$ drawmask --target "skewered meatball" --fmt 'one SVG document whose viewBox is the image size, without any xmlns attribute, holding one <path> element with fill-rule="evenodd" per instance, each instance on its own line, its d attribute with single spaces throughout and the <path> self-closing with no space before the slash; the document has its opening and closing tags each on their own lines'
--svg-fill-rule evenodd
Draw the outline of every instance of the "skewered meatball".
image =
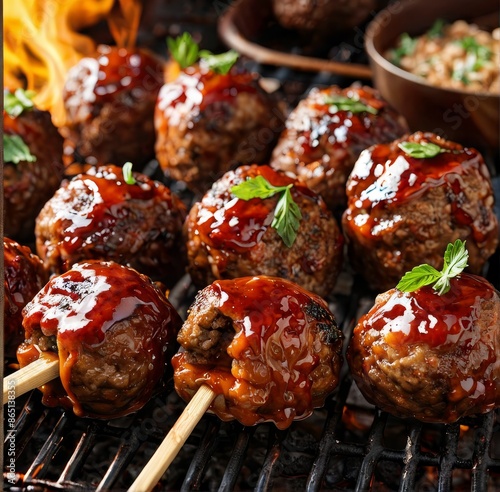
<svg viewBox="0 0 500 492">
<path fill-rule="evenodd" d="M 199 65 L 188 67 L 173 81 L 164 85 L 159 94 L 155 115 L 155 126 L 157 134 L 156 155 L 161 167 L 174 179 L 185 182 L 191 190 L 203 193 L 225 172 L 239 164 L 263 163 L 267 161 L 281 128 L 284 117 L 272 98 L 260 88 L 255 74 L 239 71 L 234 66 L 228 74 L 218 74 L 210 70 L 201 61 Z"/>
<path fill-rule="evenodd" d="M 71 181 L 66 181 L 46 204 L 38 216 L 36 223 L 36 248 L 46 267 L 50 272 L 59 274 L 70 269 L 73 263 L 88 259 L 98 259 L 111 260 L 134 268 L 155 280 L 160 280 L 170 287 L 185 271 L 185 252 L 182 237 L 182 226 L 186 213 L 184 204 L 164 185 L 140 173 L 133 173 L 136 184 L 126 184 L 122 168 L 112 165 L 89 168 L 87 173 L 75 176 Z"/>
<path fill-rule="evenodd" d="M 443 139 L 433 134 L 417 132 L 407 138 L 383 145 L 376 145 L 364 151 L 357 162 L 347 184 L 348 207 L 343 216 L 343 228 L 348 247 L 349 257 L 354 268 L 362 274 L 372 289 L 381 292 L 394 287 L 405 272 L 420 264 L 427 263 L 438 270 L 443 266 L 442 252 L 447 244 L 459 239 L 466 240 L 469 252 L 469 269 L 471 273 L 479 274 L 488 258 L 493 254 L 498 243 L 498 222 L 493 210 L 494 200 L 489 173 L 481 155 L 477 151 Z M 421 144 L 432 143 L 442 150 L 437 156 L 429 158 L 416 158 L 409 155 L 397 145 L 404 141 Z"/>
<path fill-rule="evenodd" d="M 29 247 L 21 245 L 10 238 L 4 237 L 3 269 L 4 275 L 4 347 L 6 356 L 15 359 L 15 354 L 19 345 L 24 339 L 24 331 L 22 325 L 22 309 L 42 288 L 48 280 L 48 276 L 39 257 L 32 253 Z"/>
<path fill-rule="evenodd" d="M 286 122 L 286 126 L 273 152 L 271 166 L 276 169 L 282 170 L 303 180 L 312 190 L 321 195 L 330 208 L 344 210 L 346 201 L 345 188 L 347 179 L 360 153 L 369 146 L 378 143 L 390 142 L 406 133 L 408 129 L 403 119 L 383 100 L 375 89 L 355 85 L 344 89 L 334 86 L 324 89 L 313 89 L 289 116 Z"/>
<path fill-rule="evenodd" d="M 201 385 L 207 384 L 217 395 L 210 408 L 223 420 L 237 419 L 246 426 L 272 420 L 280 430 L 288 427 L 294 419 L 303 419 L 310 415 L 315 407 L 319 407 L 338 384 L 341 361 L 342 336 L 326 303 L 319 297 L 284 279 L 262 276 L 217 281 L 199 292 L 178 337 L 183 348 L 173 358 L 175 388 L 182 398 L 189 401 Z"/>
<path fill-rule="evenodd" d="M 341 266 L 343 239 L 336 221 L 320 197 L 311 191 L 304 185 L 266 166 L 241 166 L 234 171 L 227 172 L 191 210 L 185 225 L 188 244 L 188 270 L 196 285 L 203 287 L 218 279 L 240 277 L 259 274 L 286 278 L 319 295 L 326 296 L 333 288 Z M 248 201 L 237 199 L 231 192 L 232 187 L 257 176 L 261 176 L 274 186 L 286 186 L 292 184 L 292 196 L 301 211 L 302 217 L 296 238 L 291 247 L 287 247 L 275 228 L 271 226 L 279 198 L 278 194 L 266 199 L 254 198 Z"/>
<path fill-rule="evenodd" d="M 379 295 L 372 309 L 358 321 L 349 346 L 347 357 L 354 378 L 364 396 L 382 409 L 399 416 L 410 417 L 429 422 L 451 423 L 464 416 L 486 412 L 500 405 L 500 371 L 498 361 L 498 354 L 500 339 L 500 294 L 483 278 L 469 274 L 451 279 L 451 291 L 441 296 L 428 285 L 408 294 L 394 289 Z"/>
<path fill-rule="evenodd" d="M 20 115 L 13 117 L 4 111 L 4 135 L 21 137 L 28 148 L 31 155 L 37 159 L 32 162 L 22 161 L 17 163 L 4 161 L 3 174 L 4 206 L 3 216 L 4 224 L 4 234 L 16 240 L 24 242 L 33 241 L 35 221 L 37 215 L 45 203 L 59 187 L 64 174 L 63 155 L 63 139 L 52 122 L 50 113 L 33 108 L 24 110 Z"/>
<path fill-rule="evenodd" d="M 75 158 L 93 165 L 111 162 L 122 166 L 127 160 L 142 166 L 154 157 L 154 109 L 158 92 L 163 82 L 163 63 L 147 51 L 136 49 L 132 50 L 104 45 L 100 45 L 95 56 L 83 58 L 78 64 L 69 71 L 64 88 L 63 97 L 67 115 L 67 121 L 64 129 L 67 146 L 74 148 Z"/>
<path fill-rule="evenodd" d="M 151 397 L 166 375 L 170 359 L 176 348 L 175 339 L 182 322 L 175 310 L 155 284 L 137 271 L 111 262 L 90 261 L 75 265 L 70 271 L 52 278 L 47 284 L 25 308 L 23 323 L 26 339 L 17 352 L 21 368 L 39 358 L 41 353 L 59 360 L 60 378 L 42 387 L 44 395 L 43 402 L 48 406 L 61 406 L 73 409 L 76 415 L 98 418 L 116 418 L 140 409 Z"/>
</svg>

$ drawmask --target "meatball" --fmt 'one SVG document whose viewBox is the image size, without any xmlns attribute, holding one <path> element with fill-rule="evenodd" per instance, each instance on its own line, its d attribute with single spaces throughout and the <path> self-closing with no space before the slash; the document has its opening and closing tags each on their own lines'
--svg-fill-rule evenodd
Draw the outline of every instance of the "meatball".
<svg viewBox="0 0 500 492">
<path fill-rule="evenodd" d="M 50 272 L 60 274 L 70 269 L 74 262 L 90 259 L 100 259 L 114 261 L 134 268 L 155 280 L 161 281 L 170 287 L 185 271 L 185 249 L 182 237 L 182 228 L 186 213 L 185 206 L 168 187 L 140 173 L 133 173 L 135 184 L 126 184 L 122 168 L 111 165 L 90 168 L 87 173 L 75 176 L 71 181 L 65 181 L 44 207 L 36 220 L 36 251 Z"/>
<path fill-rule="evenodd" d="M 154 109 L 158 92 L 163 82 L 163 63 L 153 55 L 142 49 L 129 49 L 99 45 L 95 57 L 85 57 L 68 72 L 63 94 L 64 103 L 67 115 L 66 125 L 63 130 L 66 138 L 65 145 L 74 149 L 76 159 L 94 165 L 98 163 L 113 163 L 122 166 L 127 160 L 143 166 L 154 156 Z"/>
<path fill-rule="evenodd" d="M 345 208 L 346 200 L 345 186 L 348 177 L 361 151 L 374 144 L 392 141 L 406 133 L 408 129 L 403 119 L 384 101 L 376 90 L 366 86 L 355 85 L 342 89 L 336 86 L 323 89 L 314 88 L 298 105 L 291 113 L 286 122 L 286 127 L 282 133 L 272 155 L 271 166 L 302 179 L 312 190 L 321 195 L 329 207 L 334 210 Z"/>
<path fill-rule="evenodd" d="M 5 355 L 9 358 L 15 358 L 16 351 L 19 345 L 24 339 L 24 331 L 22 325 L 22 309 L 42 288 L 48 280 L 48 275 L 40 258 L 31 252 L 30 247 L 24 246 L 9 238 L 4 237 L 3 263 L 4 281 L 4 345 Z"/>
<path fill-rule="evenodd" d="M 29 242 L 34 239 L 35 218 L 45 203 L 59 187 L 64 174 L 63 155 L 63 139 L 54 125 L 49 112 L 33 109 L 25 109 L 19 116 L 11 116 L 4 110 L 4 136 L 19 136 L 28 148 L 31 155 L 36 159 L 32 162 L 22 161 L 17 163 L 4 161 L 3 172 L 3 181 L 4 207 L 3 214 L 4 234 L 18 241 Z"/>
<path fill-rule="evenodd" d="M 489 173 L 481 155 L 474 148 L 466 148 L 430 133 L 417 132 L 403 139 L 387 144 L 375 145 L 363 152 L 356 163 L 347 185 L 348 207 L 342 218 L 343 229 L 347 244 L 350 261 L 356 271 L 362 274 L 369 286 L 375 291 L 382 292 L 395 286 L 405 272 L 422 263 L 428 263 L 438 270 L 443 266 L 442 253 L 448 244 L 458 239 L 466 240 L 469 253 L 469 272 L 480 274 L 485 263 L 494 252 L 498 243 L 498 222 L 494 212 L 494 200 Z M 399 147 L 405 143 L 425 145 L 430 144 L 436 145 L 439 152 L 435 157 L 423 158 L 412 157 Z"/>
<path fill-rule="evenodd" d="M 440 296 L 429 285 L 407 294 L 394 288 L 378 296 L 372 309 L 358 321 L 348 348 L 347 359 L 355 381 L 365 397 L 383 410 L 398 416 L 418 419 L 425 422 L 452 423 L 464 416 L 486 412 L 500 405 L 500 368 L 497 355 L 500 347 L 500 295 L 489 282 L 478 276 L 466 273 L 451 279 L 451 291 Z"/>
<path fill-rule="evenodd" d="M 43 402 L 48 406 L 62 406 L 74 410 L 76 415 L 98 418 L 114 418 L 129 414 L 141 408 L 161 385 L 168 372 L 170 359 L 176 349 L 176 337 L 182 323 L 178 314 L 159 289 L 150 279 L 134 270 L 113 262 L 88 261 L 76 265 L 69 271 L 59 276 L 54 276 L 25 308 L 23 324 L 26 339 L 17 352 L 21 368 L 39 358 L 42 353 L 59 359 L 59 379 L 43 386 Z"/>
<path fill-rule="evenodd" d="M 283 126 L 284 117 L 272 97 L 260 88 L 256 75 L 238 70 L 234 66 L 228 74 L 216 74 L 201 63 L 184 69 L 175 80 L 164 85 L 160 91 L 155 113 L 156 143 L 156 156 L 162 168 L 174 179 L 185 183 L 194 192 L 203 193 L 225 172 L 239 164 L 263 163 L 268 161 L 273 146 Z"/>
<path fill-rule="evenodd" d="M 268 166 L 243 166 L 228 172 L 212 186 L 199 203 L 194 204 L 185 223 L 188 254 L 188 270 L 194 283 L 200 287 L 204 287 L 217 279 L 227 279 L 259 274 L 286 278 L 321 296 L 326 296 L 333 288 L 341 266 L 343 251 L 343 238 L 336 221 L 321 198 L 301 183 L 273 170 Z M 291 193 L 301 212 L 302 216 L 296 238 L 291 247 L 287 247 L 275 228 L 271 225 L 280 196 L 277 194 L 266 199 L 254 198 L 248 201 L 236 198 L 231 192 L 232 187 L 257 176 L 263 176 L 273 187 L 292 185 Z"/>
<path fill-rule="evenodd" d="M 325 398 L 337 387 L 341 362 L 342 335 L 325 301 L 287 280 L 264 276 L 215 281 L 199 292 L 178 337 L 182 349 L 173 358 L 175 390 L 186 400 L 190 400 L 201 385 L 207 385 L 217 394 L 210 409 L 224 421 L 236 419 L 246 426 L 266 421 L 273 421 L 280 430 L 288 427 L 294 419 L 303 419 L 310 415 L 315 407 L 323 406 Z"/>
</svg>

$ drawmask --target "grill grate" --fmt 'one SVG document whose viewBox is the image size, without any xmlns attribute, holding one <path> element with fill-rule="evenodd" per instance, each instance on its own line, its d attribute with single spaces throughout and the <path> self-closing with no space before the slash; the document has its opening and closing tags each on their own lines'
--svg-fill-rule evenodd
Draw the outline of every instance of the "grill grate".
<svg viewBox="0 0 500 492">
<path fill-rule="evenodd" d="M 307 420 L 295 423 L 286 431 L 279 431 L 271 423 L 248 428 L 236 423 L 224 423 L 209 415 L 204 416 L 161 481 L 159 490 L 214 490 L 297 491 L 344 490 L 361 491 L 468 490 L 479 492 L 500 488 L 500 412 L 496 411 L 447 426 L 400 420 L 370 406 L 360 397 L 344 364 L 340 385 L 335 394 Z M 13 481 L 4 467 L 4 491 L 90 491 L 127 490 L 185 407 L 170 385 L 137 414 L 110 422 L 79 419 L 59 409 L 47 409 L 42 405 L 39 392 L 35 391 L 17 402 L 15 428 L 5 432 L 4 458 L 15 439 L 17 475 Z M 346 336 L 346 345 L 355 322 L 373 303 L 373 296 L 365 291 L 361 281 L 344 272 L 329 304 Z M 283 68 L 266 67 L 247 61 L 250 68 L 281 82 L 284 94 L 291 106 L 312 86 L 332 84 L 348 85 L 351 81 L 322 73 L 313 76 Z M 172 290 L 170 300 L 184 316 L 196 291 L 186 276 Z M 490 261 L 489 278 L 499 289 L 500 281 L 500 255 L 498 251 Z M 496 196 L 500 196 L 500 181 L 495 179 Z"/>
</svg>

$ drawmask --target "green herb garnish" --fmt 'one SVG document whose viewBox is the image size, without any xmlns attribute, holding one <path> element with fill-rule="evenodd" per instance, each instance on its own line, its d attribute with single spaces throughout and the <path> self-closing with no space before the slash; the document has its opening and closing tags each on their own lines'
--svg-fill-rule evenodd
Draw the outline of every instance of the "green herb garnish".
<svg viewBox="0 0 500 492">
<path fill-rule="evenodd" d="M 239 55 L 236 51 L 232 50 L 219 54 L 214 54 L 207 50 L 202 50 L 200 53 L 200 58 L 204 60 L 207 64 L 210 70 L 216 73 L 224 75 L 227 74 L 232 67 L 236 62 L 239 56 Z"/>
<path fill-rule="evenodd" d="M 403 57 L 411 55 L 414 51 L 416 47 L 417 42 L 417 38 L 413 38 L 407 33 L 403 33 L 400 37 L 399 42 L 397 47 L 390 51 L 391 62 L 399 66 Z"/>
<path fill-rule="evenodd" d="M 32 155 L 29 148 L 25 143 L 22 138 L 18 135 L 9 135 L 3 134 L 3 144 L 4 162 L 11 162 L 15 164 L 25 161 L 30 162 L 34 162 L 37 160 L 36 156 Z"/>
<path fill-rule="evenodd" d="M 199 48 L 197 43 L 193 39 L 190 33 L 186 32 L 176 38 L 167 37 L 167 45 L 171 55 L 179 64 L 182 69 L 189 67 L 199 60 Z"/>
<path fill-rule="evenodd" d="M 123 175 L 125 182 L 129 185 L 133 185 L 137 183 L 132 173 L 132 166 L 133 166 L 131 162 L 126 162 L 123 166 Z"/>
<path fill-rule="evenodd" d="M 281 195 L 274 211 L 274 218 L 271 225 L 277 232 L 283 240 L 286 246 L 290 248 L 293 244 L 296 238 L 302 216 L 299 208 L 293 199 L 290 189 L 293 187 L 293 183 L 286 186 L 275 186 L 268 182 L 261 174 L 232 187 L 231 191 L 236 197 L 247 201 L 253 198 L 265 199 L 280 193 Z"/>
<path fill-rule="evenodd" d="M 398 147 L 404 151 L 408 156 L 416 158 L 431 158 L 436 156 L 441 153 L 447 152 L 446 150 L 435 144 L 430 142 L 424 142 L 420 143 L 412 142 L 398 142 Z"/>
<path fill-rule="evenodd" d="M 339 95 L 335 95 L 327 96 L 324 101 L 325 104 L 329 104 L 333 112 L 342 111 L 349 111 L 352 113 L 368 112 L 372 114 L 377 114 L 378 110 L 370 106 L 366 105 L 359 100 L 359 96 L 356 94 L 351 97 L 347 97 Z"/>
<path fill-rule="evenodd" d="M 13 93 L 9 91 L 4 91 L 4 108 L 8 115 L 14 118 L 18 116 L 25 110 L 31 110 L 34 106 L 32 99 L 36 93 L 34 91 L 30 91 L 19 88 Z"/>
<path fill-rule="evenodd" d="M 436 19 L 432 26 L 431 27 L 426 33 L 428 37 L 432 38 L 441 37 L 443 34 L 443 28 L 446 24 L 444 20 L 442 19 Z"/>
<path fill-rule="evenodd" d="M 207 50 L 199 50 L 199 46 L 193 39 L 190 33 L 186 32 L 176 38 L 167 38 L 167 45 L 172 56 L 179 64 L 182 69 L 189 67 L 201 59 L 205 61 L 209 69 L 218 74 L 227 74 L 237 60 L 239 55 L 236 51 L 232 50 L 219 54 L 214 54 Z"/>
<path fill-rule="evenodd" d="M 415 267 L 409 272 L 406 273 L 399 282 L 396 288 L 403 292 L 412 292 L 424 286 L 434 284 L 433 289 L 437 291 L 440 296 L 446 293 L 450 290 L 450 279 L 459 275 L 468 265 L 468 253 L 465 247 L 465 242 L 458 239 L 452 244 L 448 244 L 444 257 L 444 263 L 443 268 L 440 272 L 430 265 L 425 264 Z"/>
</svg>

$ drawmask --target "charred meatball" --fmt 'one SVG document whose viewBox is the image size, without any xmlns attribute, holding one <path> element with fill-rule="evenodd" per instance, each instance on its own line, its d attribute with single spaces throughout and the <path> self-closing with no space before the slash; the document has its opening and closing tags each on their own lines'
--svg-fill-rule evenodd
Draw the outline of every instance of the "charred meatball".
<svg viewBox="0 0 500 492">
<path fill-rule="evenodd" d="M 18 352 L 18 359 L 22 368 L 45 353 L 59 359 L 59 379 L 43 386 L 43 402 L 48 406 L 60 406 L 73 409 L 76 415 L 98 418 L 116 418 L 140 409 L 150 398 L 168 373 L 170 359 L 176 349 L 176 337 L 182 322 L 175 310 L 155 284 L 136 271 L 113 262 L 90 261 L 78 264 L 62 275 L 53 277 L 25 308 L 23 323 L 26 339 Z"/>
<path fill-rule="evenodd" d="M 33 241 L 35 221 L 37 215 L 45 203 L 59 187 L 64 174 L 63 155 L 63 139 L 52 122 L 50 113 L 33 107 L 22 111 L 19 115 L 11 116 L 4 109 L 4 156 L 3 179 L 4 209 L 3 213 L 4 227 L 4 234 L 16 240 L 23 242 Z M 22 141 L 29 151 L 30 160 L 10 161 L 5 153 L 5 140 L 13 137 Z"/>
<path fill-rule="evenodd" d="M 207 385 L 217 394 L 210 408 L 223 420 L 236 419 L 246 426 L 272 420 L 281 429 L 288 427 L 294 419 L 303 419 L 310 415 L 315 407 L 322 406 L 325 399 L 337 386 L 341 364 L 342 335 L 326 303 L 319 297 L 284 279 L 261 276 L 217 281 L 200 291 L 177 338 L 183 348 L 173 358 L 175 388 L 182 398 L 189 400 L 201 385 Z"/>
<path fill-rule="evenodd" d="M 324 89 L 313 89 L 306 98 L 301 101 L 288 117 L 285 128 L 273 152 L 271 163 L 272 167 L 286 172 L 303 180 L 312 190 L 321 195 L 331 209 L 344 209 L 346 202 L 345 186 L 348 177 L 361 151 L 374 144 L 389 142 L 405 134 L 408 130 L 405 122 L 381 97 L 376 89 L 355 85 L 344 89 L 334 86 Z"/>
<path fill-rule="evenodd" d="M 111 260 L 134 268 L 155 280 L 161 281 L 170 287 L 185 271 L 185 250 L 182 235 L 182 227 L 186 213 L 185 207 L 179 198 L 166 186 L 140 173 L 133 173 L 135 184 L 128 184 L 125 180 L 122 168 L 112 165 L 89 168 L 87 173 L 78 175 L 63 184 L 46 204 L 36 219 L 36 244 L 37 252 L 50 272 L 60 274 L 70 269 L 73 263 L 88 259 Z"/>
<path fill-rule="evenodd" d="M 189 273 L 196 285 L 203 287 L 218 279 L 226 279 L 259 274 L 286 278 L 319 295 L 326 296 L 333 288 L 341 266 L 343 245 L 343 239 L 336 221 L 321 198 L 301 183 L 273 170 L 268 166 L 243 166 L 228 172 L 212 186 L 200 202 L 194 204 L 188 216 L 185 226 L 187 241 Z M 265 199 L 253 198 L 248 201 L 236 198 L 231 191 L 232 187 L 258 176 L 265 178 L 273 187 L 291 186 L 291 194 L 302 215 L 297 236 L 289 248 L 272 224 L 280 194 Z"/>
<path fill-rule="evenodd" d="M 155 115 L 155 126 L 157 134 L 156 155 L 161 166 L 174 180 L 183 181 L 194 192 L 203 193 L 225 172 L 239 164 L 264 163 L 268 160 L 272 148 L 282 128 L 283 117 L 281 111 L 270 96 L 260 88 L 256 75 L 233 68 L 226 74 L 215 73 L 201 62 L 183 70 L 175 80 L 164 85 L 159 94 Z"/>
<path fill-rule="evenodd" d="M 24 339 L 24 331 L 22 325 L 22 309 L 42 288 L 48 280 L 48 275 L 40 258 L 31 252 L 30 247 L 24 246 L 9 238 L 4 237 L 3 269 L 4 275 L 4 345 L 5 355 L 9 358 L 15 358 L 16 351 L 19 345 Z"/>
<path fill-rule="evenodd" d="M 350 261 L 356 271 L 363 275 L 370 287 L 380 293 L 395 286 L 405 272 L 420 264 L 427 263 L 438 270 L 443 266 L 442 253 L 448 244 L 458 239 L 466 240 L 469 252 L 469 269 L 471 273 L 479 274 L 488 258 L 494 253 L 498 243 L 498 222 L 494 212 L 494 200 L 489 172 L 481 155 L 474 148 L 466 148 L 430 133 L 418 132 L 403 139 L 387 144 L 374 145 L 362 153 L 354 168 L 347 185 L 348 205 L 342 220 Z M 437 153 L 434 157 L 421 158 L 413 157 L 400 147 L 408 144 L 412 147 L 432 144 Z"/>
<path fill-rule="evenodd" d="M 158 92 L 163 82 L 163 63 L 153 55 L 142 49 L 129 49 L 100 45 L 95 56 L 83 58 L 78 64 L 69 71 L 64 88 L 63 96 L 67 117 L 66 125 L 63 129 L 67 146 L 74 149 L 74 158 L 93 165 L 100 163 L 114 163 L 122 166 L 127 160 L 142 166 L 154 157 L 154 109 Z"/>
<path fill-rule="evenodd" d="M 430 285 L 408 293 L 393 289 L 378 296 L 372 309 L 359 320 L 348 348 L 347 357 L 354 379 L 365 397 L 383 410 L 398 416 L 418 419 L 427 422 L 452 423 L 464 416 L 486 412 L 500 405 L 500 368 L 498 362 L 498 354 L 500 343 L 500 295 L 488 281 L 472 274 L 463 274 L 451 280 L 451 290 L 447 293 L 439 296 Z"/>
</svg>

